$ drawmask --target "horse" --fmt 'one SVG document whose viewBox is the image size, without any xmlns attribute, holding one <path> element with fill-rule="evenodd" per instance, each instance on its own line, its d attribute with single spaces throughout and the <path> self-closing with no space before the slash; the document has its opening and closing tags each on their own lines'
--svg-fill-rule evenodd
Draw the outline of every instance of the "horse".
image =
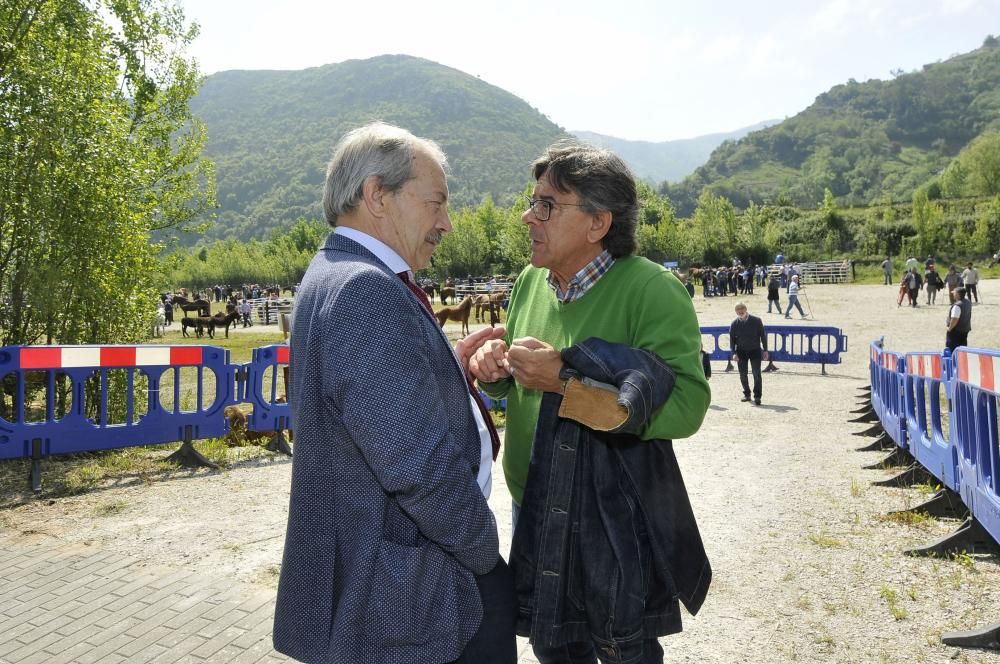
<svg viewBox="0 0 1000 664">
<path fill-rule="evenodd" d="M 153 324 L 153 337 L 162 337 L 164 333 L 164 329 L 166 325 L 166 308 L 161 304 L 157 309 Z"/>
<path fill-rule="evenodd" d="M 187 330 L 189 327 L 194 329 L 196 337 L 200 338 L 203 336 L 205 324 L 204 323 L 205 317 L 182 317 L 181 322 L 182 335 L 185 337 L 189 337 Z M 212 323 L 213 328 L 210 332 L 210 337 L 213 337 L 214 331 L 214 323 Z M 206 319 L 211 321 L 211 318 Z"/>
<path fill-rule="evenodd" d="M 240 317 L 239 312 L 231 304 L 227 308 L 229 312 L 225 314 L 219 313 L 211 317 L 213 321 L 213 327 L 223 327 L 225 330 L 225 337 L 228 338 L 229 329 L 232 324 L 235 328 L 235 323 Z"/>
<path fill-rule="evenodd" d="M 491 301 L 490 295 L 486 294 L 473 296 L 473 303 L 475 307 L 475 318 L 476 322 L 483 322 L 483 313 L 490 307 Z"/>
<path fill-rule="evenodd" d="M 196 299 L 192 301 L 182 296 L 176 295 L 173 299 L 173 304 L 180 307 L 185 315 L 191 311 L 197 311 L 199 316 L 210 316 L 210 302 L 205 299 Z"/>
<path fill-rule="evenodd" d="M 455 288 L 452 286 L 446 286 L 448 285 L 440 287 L 439 291 L 442 304 L 448 305 L 448 298 L 455 298 Z"/>
<path fill-rule="evenodd" d="M 466 297 L 461 303 L 455 306 L 446 306 L 441 308 L 434 314 L 440 326 L 444 328 L 446 321 L 450 320 L 457 321 L 462 323 L 462 333 L 466 335 L 469 334 L 469 318 L 473 302 L 473 297 Z"/>
<path fill-rule="evenodd" d="M 439 284 L 433 282 L 425 284 L 419 286 L 424 292 L 427 296 L 430 301 L 433 301 L 435 294 L 439 288 Z"/>
</svg>

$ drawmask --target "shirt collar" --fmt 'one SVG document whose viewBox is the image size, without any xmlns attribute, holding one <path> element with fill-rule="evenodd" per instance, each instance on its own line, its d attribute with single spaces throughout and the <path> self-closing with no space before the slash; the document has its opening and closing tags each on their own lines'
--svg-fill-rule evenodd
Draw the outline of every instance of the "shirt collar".
<svg viewBox="0 0 1000 664">
<path fill-rule="evenodd" d="M 357 229 L 338 225 L 333 232 L 356 242 L 372 253 L 394 273 L 408 272 L 412 280 L 412 270 L 405 260 L 398 255 L 391 247 L 374 237 Z"/>
<path fill-rule="evenodd" d="M 548 277 L 548 282 L 559 301 L 565 304 L 580 298 L 613 266 L 615 260 L 608 251 L 604 250 L 572 277 L 567 286 L 567 290 L 563 292 L 550 270 Z"/>
</svg>

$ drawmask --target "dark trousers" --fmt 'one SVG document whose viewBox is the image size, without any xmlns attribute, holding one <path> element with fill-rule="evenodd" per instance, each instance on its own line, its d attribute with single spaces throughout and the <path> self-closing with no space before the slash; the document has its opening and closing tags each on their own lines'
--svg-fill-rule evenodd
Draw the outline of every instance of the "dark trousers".
<svg viewBox="0 0 1000 664">
<path fill-rule="evenodd" d="M 546 647 L 534 646 L 533 651 L 540 664 L 597 664 L 597 654 L 593 643 L 587 642 L 575 642 L 560 646 Z M 656 637 L 642 641 L 642 655 L 638 661 L 630 660 L 630 664 L 661 664 L 663 660 L 663 650 Z M 617 664 L 621 659 L 602 651 L 600 661 L 612 664 Z"/>
<path fill-rule="evenodd" d="M 946 337 L 946 347 L 953 352 L 957 348 L 960 346 L 967 346 L 968 333 L 960 334 L 954 331 L 948 331 Z"/>
<path fill-rule="evenodd" d="M 479 628 L 454 664 L 517 664 L 517 655 L 515 632 L 515 626 L 517 615 L 516 599 L 513 586 L 513 577 L 506 562 L 501 557 L 493 570 L 483 576 L 475 576 L 483 608 L 483 617 Z"/>
<path fill-rule="evenodd" d="M 753 397 L 760 400 L 762 393 L 762 381 L 761 368 L 762 352 L 758 350 L 757 352 L 746 353 L 742 351 L 737 351 L 737 363 L 744 396 L 749 397 L 751 393 L 748 376 L 748 363 L 752 370 L 754 382 L 753 389 Z"/>
<path fill-rule="evenodd" d="M 979 301 L 977 289 L 977 284 L 966 284 L 965 286 L 967 293 L 967 299 L 973 300 L 978 303 Z"/>
</svg>

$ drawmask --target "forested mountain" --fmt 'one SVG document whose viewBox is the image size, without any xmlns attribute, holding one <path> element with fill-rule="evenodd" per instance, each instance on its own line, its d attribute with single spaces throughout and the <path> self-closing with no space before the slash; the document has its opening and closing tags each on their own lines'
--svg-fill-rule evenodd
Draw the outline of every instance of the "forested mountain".
<svg viewBox="0 0 1000 664">
<path fill-rule="evenodd" d="M 691 214 L 703 189 L 725 196 L 741 209 L 751 201 L 780 201 L 813 208 L 821 202 L 828 188 L 842 205 L 862 205 L 881 200 L 909 200 L 915 190 L 939 174 L 963 147 L 987 130 L 1000 128 L 1000 43 L 989 36 L 980 49 L 907 73 L 895 72 L 892 80 L 849 81 L 820 95 L 809 108 L 777 125 L 752 133 L 740 140 L 723 143 L 705 164 L 678 185 L 663 185 L 660 190 L 670 197 L 682 217 Z"/>
<path fill-rule="evenodd" d="M 708 134 L 692 138 L 658 142 L 628 140 L 587 131 L 570 131 L 573 135 L 594 145 L 612 150 L 626 161 L 638 177 L 653 183 L 659 183 L 665 181 L 675 182 L 681 180 L 707 161 L 711 153 L 726 140 L 737 140 L 754 131 L 777 124 L 780 120 L 770 120 L 729 132 Z"/>
<path fill-rule="evenodd" d="M 325 166 L 331 155 L 333 144 L 345 131 L 377 118 L 405 127 L 416 134 L 436 140 L 447 153 L 451 167 L 449 178 L 453 206 L 478 205 L 488 194 L 500 203 L 523 189 L 530 178 L 527 165 L 553 141 L 568 134 L 518 97 L 464 73 L 423 59 L 399 55 L 388 55 L 296 71 L 225 71 L 207 77 L 190 108 L 207 126 L 208 140 L 204 153 L 216 162 L 219 208 L 217 220 L 206 233 L 207 239 L 265 237 L 272 227 L 289 227 L 297 218 L 322 219 L 320 201 Z"/>
</svg>

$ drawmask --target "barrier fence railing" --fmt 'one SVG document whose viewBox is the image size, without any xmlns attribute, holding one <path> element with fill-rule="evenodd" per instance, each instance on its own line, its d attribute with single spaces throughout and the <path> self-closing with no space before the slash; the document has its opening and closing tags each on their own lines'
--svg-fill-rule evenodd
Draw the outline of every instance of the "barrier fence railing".
<svg viewBox="0 0 1000 664">
<path fill-rule="evenodd" d="M 841 362 L 840 354 L 847 351 L 847 337 L 839 328 L 815 326 L 769 326 L 765 328 L 769 352 L 769 362 L 764 371 L 773 371 L 777 369 L 775 362 L 809 363 L 821 365 L 821 373 L 826 374 L 826 364 L 837 364 Z M 703 346 L 712 361 L 730 361 L 732 354 L 729 344 L 729 326 L 707 326 L 700 328 L 703 339 Z"/>
<path fill-rule="evenodd" d="M 899 450 L 905 450 L 916 462 L 898 478 L 908 477 L 907 483 L 927 482 L 938 483 L 941 487 L 933 498 L 910 510 L 965 519 L 953 533 L 933 543 L 910 550 L 909 554 L 943 556 L 961 552 L 983 552 L 1000 553 L 1000 431 L 997 412 L 1000 395 L 1000 350 L 960 347 L 954 351 L 894 353 L 885 349 L 882 339 L 871 344 L 869 364 L 871 407 L 881 426 Z M 1000 642 L 1000 622 L 984 628 L 942 635 L 942 641 L 949 645 L 997 649 Z M 892 479 L 877 484 L 897 484 Z"/>
<path fill-rule="evenodd" d="M 1000 396 L 1000 350 L 959 348 L 952 357 L 950 351 L 898 353 L 885 350 L 879 341 L 872 343 L 869 365 L 871 384 L 871 402 L 880 424 L 898 447 L 906 449 L 937 482 L 958 494 L 973 516 L 996 542 L 1000 543 L 1000 448 L 998 441 L 997 401 Z"/>
<path fill-rule="evenodd" d="M 33 460 L 32 489 L 40 490 L 40 459 L 46 456 L 185 440 L 176 458 L 208 463 L 189 445 L 193 439 L 221 436 L 228 431 L 223 408 L 237 402 L 237 366 L 230 363 L 228 350 L 212 346 L 147 346 L 45 346 L 0 348 L 0 380 L 4 386 L 0 422 L 0 458 L 29 458 Z"/>
<path fill-rule="evenodd" d="M 53 455 L 106 450 L 179 441 L 185 444 L 170 457 L 188 465 L 214 465 L 194 448 L 192 440 L 225 436 L 229 430 L 226 407 L 248 404 L 247 431 L 271 434 L 268 449 L 292 454 L 283 433 L 293 428 L 288 389 L 289 346 L 280 344 L 254 348 L 250 363 L 231 363 L 229 350 L 214 346 L 186 345 L 18 346 L 0 347 L 0 459 L 28 458 L 32 460 L 31 484 L 35 493 L 41 489 L 41 459 Z M 846 338 L 839 329 L 801 326 L 770 327 L 769 331 L 773 362 L 811 362 L 836 365 L 847 347 Z M 713 338 L 712 360 L 728 359 L 726 328 L 705 328 L 701 332 Z M 486 400 L 490 408 L 505 409 L 505 401 Z"/>
</svg>

